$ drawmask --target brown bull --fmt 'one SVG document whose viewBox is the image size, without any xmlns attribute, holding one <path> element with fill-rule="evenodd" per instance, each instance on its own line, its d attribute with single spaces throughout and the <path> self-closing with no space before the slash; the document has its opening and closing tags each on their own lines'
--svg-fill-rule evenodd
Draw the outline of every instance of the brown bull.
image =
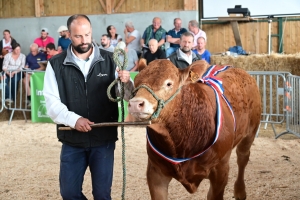
<svg viewBox="0 0 300 200">
<path fill-rule="evenodd" d="M 181 71 L 168 60 L 155 60 L 135 77 L 135 87 L 143 86 L 137 90 L 136 94 L 129 102 L 129 113 L 139 120 L 147 120 L 152 119 L 152 125 L 146 127 L 149 139 L 147 143 L 148 162 L 147 173 L 147 180 L 152 200 L 167 200 L 169 183 L 173 177 L 182 184 L 188 192 L 194 193 L 203 179 L 210 179 L 210 188 L 206 198 L 210 200 L 223 199 L 224 190 L 228 180 L 229 168 L 229 161 L 232 149 L 236 146 L 238 173 L 234 186 L 234 198 L 239 199 L 246 199 L 244 172 L 250 156 L 250 148 L 254 140 L 260 121 L 261 110 L 260 95 L 255 80 L 248 74 L 244 70 L 232 67 L 216 75 L 223 81 L 224 93 L 231 105 L 235 118 L 234 118 L 230 109 L 223 98 L 219 98 L 221 103 L 219 108 L 216 102 L 216 95 L 212 87 L 200 82 L 192 82 L 191 79 L 196 80 L 201 77 L 209 66 L 205 61 L 198 61 Z M 190 158 L 204 151 L 204 153 L 187 161 L 174 164 L 165 157 L 173 159 Z M 219 122 L 221 126 L 218 139 L 213 143 L 216 137 Z M 221 119 L 218 123 L 217 110 L 222 110 Z M 158 153 L 153 148 L 150 143 L 154 146 Z M 154 114 L 159 114 L 156 119 Z M 236 127 L 233 123 L 236 119 Z"/>
</svg>

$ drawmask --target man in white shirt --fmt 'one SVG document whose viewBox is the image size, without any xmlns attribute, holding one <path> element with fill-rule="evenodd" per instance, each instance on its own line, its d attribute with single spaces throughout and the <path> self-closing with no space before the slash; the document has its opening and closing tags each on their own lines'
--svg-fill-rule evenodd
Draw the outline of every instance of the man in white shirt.
<svg viewBox="0 0 300 200">
<path fill-rule="evenodd" d="M 193 49 L 196 49 L 197 47 L 197 40 L 199 37 L 203 37 L 205 40 L 206 42 L 207 40 L 206 33 L 202 30 L 199 28 L 199 23 L 195 20 L 191 20 L 190 22 L 189 20 L 188 27 L 189 31 L 193 34 L 194 38 Z"/>
<path fill-rule="evenodd" d="M 193 37 L 192 33 L 188 32 L 184 32 L 186 33 L 181 34 L 180 41 L 180 48 L 176 50 L 176 52 L 170 55 L 168 58 L 177 68 L 182 69 L 186 68 L 194 62 L 198 60 L 201 60 L 201 55 L 197 54 L 196 54 L 192 51 L 193 43 L 194 38 Z"/>
<path fill-rule="evenodd" d="M 47 113 L 57 125 L 57 137 L 62 144 L 62 148 L 60 156 L 60 165 L 59 182 L 62 199 L 87 199 L 82 192 L 82 186 L 85 172 L 88 166 L 91 173 L 92 181 L 92 191 L 94 199 L 111 199 L 111 192 L 113 173 L 115 143 L 117 140 L 117 127 L 107 127 L 91 128 L 92 124 L 97 123 L 118 121 L 118 103 L 110 100 L 107 96 L 107 88 L 117 77 L 124 83 L 125 99 L 130 96 L 133 89 L 133 84 L 130 80 L 130 75 L 128 71 L 116 71 L 116 67 L 110 53 L 101 53 L 96 43 L 92 43 L 92 27 L 89 18 L 85 15 L 72 15 L 67 22 L 67 26 L 70 32 L 70 37 L 72 42 L 66 50 L 49 60 L 46 70 L 44 81 L 44 88 L 43 93 L 45 98 Z M 116 98 L 118 94 L 116 85 L 113 87 L 116 91 L 111 91 L 112 98 Z M 74 129 L 71 130 L 60 130 L 65 125 Z"/>
<path fill-rule="evenodd" d="M 98 47 L 101 49 L 103 49 L 110 52 L 114 52 L 114 47 L 115 46 L 111 45 L 111 41 L 110 37 L 106 34 L 103 34 L 101 37 L 101 45 Z"/>
<path fill-rule="evenodd" d="M 130 21 L 129 21 L 125 23 L 125 27 L 124 31 L 125 37 L 125 42 L 127 46 L 128 49 L 132 49 L 136 51 L 139 58 L 141 54 L 141 49 L 140 42 L 141 36 L 138 30 L 135 29 L 133 23 Z"/>
</svg>

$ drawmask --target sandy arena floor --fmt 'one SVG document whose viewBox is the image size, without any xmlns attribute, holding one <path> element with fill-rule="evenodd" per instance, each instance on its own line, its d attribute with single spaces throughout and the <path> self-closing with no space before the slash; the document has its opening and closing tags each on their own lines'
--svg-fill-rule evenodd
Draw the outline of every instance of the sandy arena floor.
<svg viewBox="0 0 300 200">
<path fill-rule="evenodd" d="M 58 181 L 60 144 L 56 139 L 55 124 L 46 124 L 19 121 L 14 121 L 9 125 L 5 122 L 0 122 L 1 129 L 0 134 L 0 200 L 21 200 L 25 199 L 36 200 L 53 200 L 60 199 Z M 246 169 L 246 174 L 247 200 L 300 200 L 300 140 L 293 136 L 288 135 L 275 140 L 273 133 L 269 130 L 261 130 L 252 147 L 250 161 Z M 145 174 L 147 162 L 145 132 L 143 128 L 125 128 L 127 177 L 126 188 L 126 199 L 135 200 L 146 200 L 150 199 L 148 188 L 146 182 L 146 174 Z M 169 186 L 169 199 L 174 200 L 193 200 L 206 199 L 209 184 L 207 180 L 203 181 L 195 194 L 190 194 L 177 182 L 174 179 Z M 112 190 L 112 199 L 121 199 L 122 191 L 122 177 L 121 136 L 119 136 L 115 153 L 115 161 L 114 178 Z M 235 152 L 231 157 L 229 182 L 226 188 L 224 199 L 231 200 L 233 195 L 233 184 L 237 170 L 236 159 Z M 92 199 L 90 177 L 89 171 L 87 170 L 84 185 L 84 193 L 88 199 Z"/>
</svg>

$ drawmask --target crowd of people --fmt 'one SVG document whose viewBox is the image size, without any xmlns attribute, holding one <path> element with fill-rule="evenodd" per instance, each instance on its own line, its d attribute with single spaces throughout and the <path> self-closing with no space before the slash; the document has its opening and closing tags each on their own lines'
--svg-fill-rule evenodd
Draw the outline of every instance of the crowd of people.
<svg viewBox="0 0 300 200">
<path fill-rule="evenodd" d="M 182 22 L 180 18 L 174 18 L 174 28 L 167 32 L 162 26 L 162 20 L 158 17 L 154 18 L 151 25 L 147 26 L 144 32 L 140 34 L 131 21 L 125 23 L 124 35 L 119 34 L 113 25 L 107 26 L 107 32 L 101 36 L 100 45 L 93 41 L 92 34 L 92 25 L 87 15 L 72 15 L 67 22 L 67 26 L 60 26 L 57 31 L 60 35 L 56 49 L 54 37 L 49 36 L 47 27 L 41 29 L 40 37 L 36 38 L 30 46 L 30 53 L 26 56 L 21 53 L 21 46 L 10 34 L 10 30 L 4 30 L 3 38 L 0 42 L 0 62 L 2 75 L 7 83 L 5 93 L 6 102 L 14 102 L 18 83 L 23 77 L 23 81 L 28 100 L 30 104 L 30 73 L 21 74 L 22 69 L 39 70 L 46 70 L 43 93 L 45 98 L 47 113 L 57 125 L 57 137 L 62 144 L 59 180 L 60 186 L 60 192 L 63 199 L 86 199 L 82 191 L 83 177 L 88 166 L 91 173 L 92 179 L 93 195 L 95 199 L 111 199 L 111 187 L 112 183 L 115 143 L 117 139 L 117 127 L 90 128 L 95 123 L 118 121 L 118 104 L 109 100 L 107 96 L 107 87 L 118 77 L 124 84 L 125 95 L 124 99 L 128 100 L 134 88 L 128 71 L 138 71 L 138 58 L 144 58 L 148 64 L 157 59 L 168 59 L 179 69 L 185 68 L 195 61 L 203 59 L 210 63 L 210 53 L 205 48 L 207 40 L 205 32 L 199 28 L 197 20 L 191 20 L 188 24 L 188 30 L 182 27 Z M 124 71 L 117 67 L 112 56 L 115 48 L 123 49 L 127 53 L 128 59 L 128 66 Z M 113 97 L 120 96 L 120 88 L 117 84 L 112 93 Z M 71 131 L 60 130 L 61 125 L 72 127 Z M 43 68 L 39 63 L 47 61 L 47 67 Z M 119 55 L 121 64 L 125 56 Z M 170 47 L 166 49 L 166 42 L 170 43 Z"/>
</svg>

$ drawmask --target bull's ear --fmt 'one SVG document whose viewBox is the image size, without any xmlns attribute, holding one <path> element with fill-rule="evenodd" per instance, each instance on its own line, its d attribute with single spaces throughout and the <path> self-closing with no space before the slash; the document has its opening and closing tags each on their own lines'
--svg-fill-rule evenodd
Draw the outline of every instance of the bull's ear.
<svg viewBox="0 0 300 200">
<path fill-rule="evenodd" d="M 138 62 L 138 71 L 140 71 L 147 67 L 147 62 L 145 58 L 140 58 Z"/>
<path fill-rule="evenodd" d="M 191 72 L 192 75 L 193 73 L 195 77 L 196 75 L 200 78 L 202 77 L 205 72 L 206 72 L 210 65 L 204 60 L 200 60 L 196 61 L 189 66 L 189 68 Z"/>
<path fill-rule="evenodd" d="M 190 67 L 188 67 L 181 70 L 179 70 L 180 76 L 180 85 L 182 85 L 186 84 L 190 82 L 189 74 L 190 70 Z"/>
</svg>

